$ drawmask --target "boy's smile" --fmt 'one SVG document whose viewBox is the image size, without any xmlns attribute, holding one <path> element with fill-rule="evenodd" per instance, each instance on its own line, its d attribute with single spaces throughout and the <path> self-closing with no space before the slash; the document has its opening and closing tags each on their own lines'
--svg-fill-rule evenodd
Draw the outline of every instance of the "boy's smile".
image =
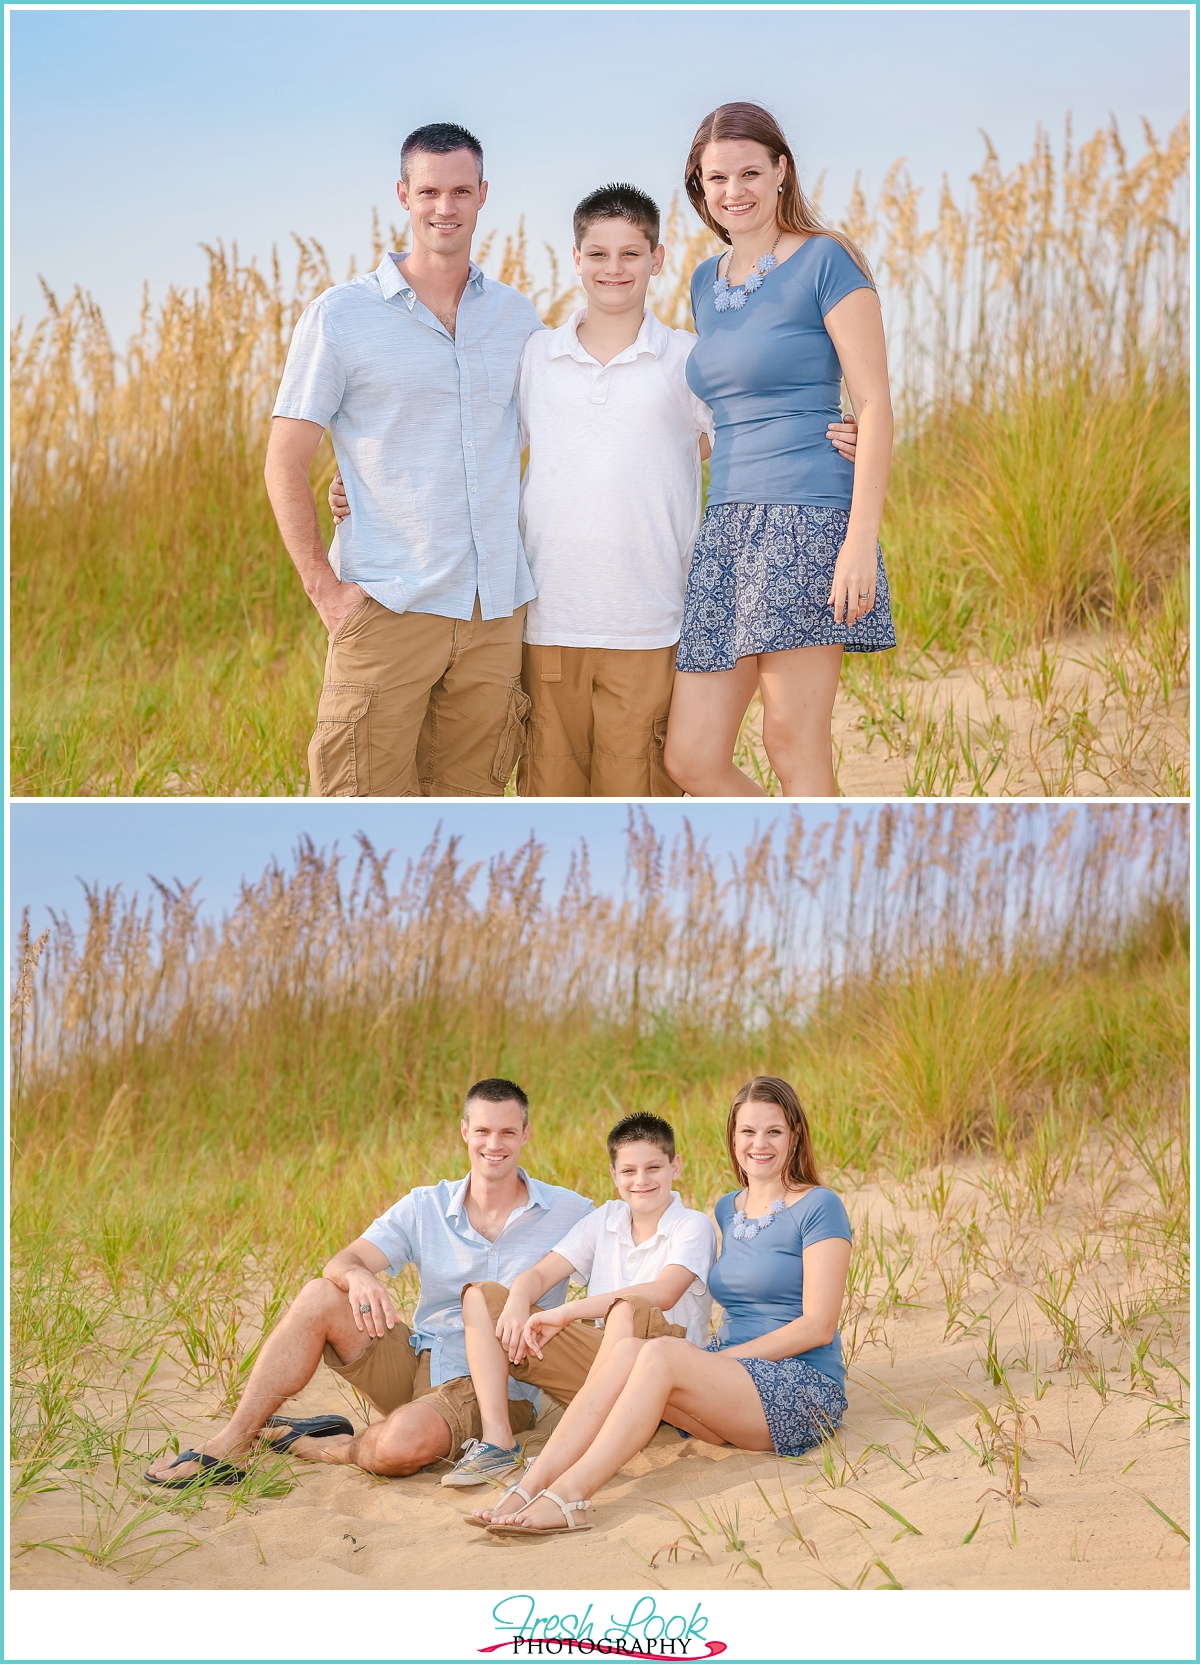
<svg viewBox="0 0 1200 1664">
<path fill-rule="evenodd" d="M 651 1234 L 659 1219 L 671 1202 L 672 1186 L 681 1171 L 681 1158 L 677 1155 L 672 1159 L 657 1145 L 645 1140 L 637 1140 L 620 1145 L 610 1171 L 619 1195 L 629 1206 L 634 1219 L 634 1240 L 644 1239 L 641 1233 Z"/>
<path fill-rule="evenodd" d="M 640 320 L 650 279 L 661 270 L 666 255 L 662 245 L 653 247 L 645 233 L 621 217 L 594 221 L 583 238 L 582 246 L 573 250 L 575 264 L 590 305 L 595 304 L 602 312 L 634 312 Z"/>
</svg>

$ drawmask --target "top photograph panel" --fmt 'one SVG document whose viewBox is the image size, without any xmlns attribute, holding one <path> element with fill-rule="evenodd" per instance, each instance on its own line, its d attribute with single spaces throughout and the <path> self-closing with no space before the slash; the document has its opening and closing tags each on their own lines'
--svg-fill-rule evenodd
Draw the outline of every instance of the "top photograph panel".
<svg viewBox="0 0 1200 1664">
<path fill-rule="evenodd" d="M 356 11 L 10 10 L 10 788 L 12 796 L 1182 797 L 1189 793 L 1190 14 L 1185 9 Z"/>
</svg>

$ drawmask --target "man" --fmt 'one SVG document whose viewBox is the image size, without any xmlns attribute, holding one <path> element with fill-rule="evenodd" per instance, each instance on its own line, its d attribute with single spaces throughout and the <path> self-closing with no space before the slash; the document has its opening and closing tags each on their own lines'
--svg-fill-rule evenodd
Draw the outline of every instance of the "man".
<svg viewBox="0 0 1200 1664">
<path fill-rule="evenodd" d="M 527 701 L 519 683 L 525 604 L 536 593 L 518 531 L 519 451 L 515 387 L 524 341 L 543 327 L 531 302 L 509 286 L 486 279 L 470 257 L 472 235 L 487 192 L 480 144 L 466 129 L 437 122 L 410 133 L 402 148 L 398 200 L 410 216 L 412 248 L 408 256 L 386 254 L 376 271 L 328 290 L 306 307 L 293 334 L 268 444 L 265 479 L 282 537 L 330 637 L 316 730 L 309 749 L 311 791 L 322 796 L 501 795 L 521 752 Z M 324 547 L 309 482 L 310 465 L 326 425 L 331 432 L 353 517 L 338 533 L 338 571 Z"/>
<path fill-rule="evenodd" d="M 520 1151 L 530 1136 L 527 1095 L 511 1080 L 489 1079 L 474 1084 L 468 1093 L 460 1129 L 471 1160 L 467 1178 L 414 1189 L 327 1263 L 321 1277 L 308 1283 L 262 1347 L 234 1415 L 202 1445 L 175 1458 L 168 1451 L 144 1475 L 152 1483 L 182 1489 L 201 1476 L 207 1483 L 234 1484 L 243 1476 L 238 1464 L 270 1426 L 269 1443 L 309 1459 L 352 1465 L 386 1476 L 408 1475 L 441 1458 L 457 1461 L 464 1444 L 481 1436 L 480 1410 L 467 1366 L 461 1302 L 463 1285 L 478 1281 L 509 1283 L 540 1260 L 593 1206 L 573 1191 L 532 1180 L 519 1164 Z M 327 1416 L 298 1421 L 275 1416 L 281 1405 L 308 1385 L 322 1360 L 375 1406 L 384 1418 L 357 1434 L 345 1417 Z M 422 1287 L 410 1331 L 377 1274 L 412 1263 L 419 1272 Z M 537 1388 L 514 1381 L 513 1427 L 525 1432 L 536 1420 Z M 565 1299 L 565 1278 L 554 1293 Z"/>
</svg>

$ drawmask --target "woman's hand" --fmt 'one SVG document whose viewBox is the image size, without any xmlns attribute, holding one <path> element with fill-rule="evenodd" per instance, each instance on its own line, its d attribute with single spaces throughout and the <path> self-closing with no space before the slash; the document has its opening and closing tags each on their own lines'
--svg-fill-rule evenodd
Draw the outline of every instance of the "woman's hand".
<svg viewBox="0 0 1200 1664">
<path fill-rule="evenodd" d="M 329 487 L 328 499 L 335 525 L 351 515 L 342 477 L 339 470 L 335 475 Z"/>
<path fill-rule="evenodd" d="M 851 626 L 867 615 L 874 606 L 877 576 L 877 551 L 873 542 L 869 547 L 861 538 L 847 538 L 837 558 L 828 602 L 833 608 L 834 622 Z"/>
<path fill-rule="evenodd" d="M 511 1363 L 519 1363 L 526 1353 L 522 1342 L 523 1332 L 530 1313 L 530 1302 L 510 1293 L 497 1321 L 495 1332 Z"/>
<path fill-rule="evenodd" d="M 856 457 L 858 425 L 855 419 L 852 415 L 827 426 L 826 435 L 837 452 L 846 459 L 853 463 Z"/>
<path fill-rule="evenodd" d="M 541 1359 L 543 1355 L 542 1347 L 573 1320 L 569 1305 L 559 1307 L 533 1313 L 524 1326 L 523 1337 L 524 1349 Z"/>
</svg>

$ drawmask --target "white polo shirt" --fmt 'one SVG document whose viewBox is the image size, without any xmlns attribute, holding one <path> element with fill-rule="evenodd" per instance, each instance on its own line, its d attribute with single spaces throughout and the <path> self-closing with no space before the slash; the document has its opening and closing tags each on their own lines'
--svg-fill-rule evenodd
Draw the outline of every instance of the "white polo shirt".
<svg viewBox="0 0 1200 1664">
<path fill-rule="evenodd" d="M 623 1200 L 610 1200 L 576 1223 L 552 1251 L 564 1257 L 587 1284 L 589 1296 L 653 1281 L 667 1265 L 679 1265 L 694 1272 L 696 1279 L 664 1316 L 687 1329 L 687 1338 L 698 1346 L 706 1345 L 712 1301 L 706 1285 L 716 1254 L 716 1230 L 706 1214 L 684 1207 L 678 1193 L 674 1193 L 652 1236 L 640 1244 L 633 1243 L 630 1208 Z"/>
<path fill-rule="evenodd" d="M 672 645 L 679 639 L 687 575 L 700 521 L 701 489 L 699 437 L 713 432 L 711 412 L 688 388 L 684 367 L 697 337 L 665 326 L 647 309 L 636 342 L 603 366 L 580 345 L 577 329 L 588 313 L 585 306 L 559 328 L 528 337 L 517 382 L 521 442 L 530 449 L 521 491 L 520 532 L 538 594 L 528 607 L 524 639 L 531 644 L 644 650 Z"/>
</svg>

